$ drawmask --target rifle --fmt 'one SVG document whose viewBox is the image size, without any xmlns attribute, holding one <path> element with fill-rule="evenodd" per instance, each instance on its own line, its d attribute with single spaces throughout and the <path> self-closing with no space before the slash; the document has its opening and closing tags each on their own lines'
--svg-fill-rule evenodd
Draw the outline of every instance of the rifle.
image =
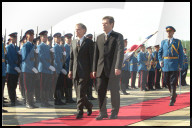
<svg viewBox="0 0 192 128">
<path fill-rule="evenodd" d="M 95 31 L 94 33 L 94 44 L 95 42 Z"/>
<path fill-rule="evenodd" d="M 74 33 L 73 40 L 75 40 L 75 30 Z"/>
<path fill-rule="evenodd" d="M 36 39 L 38 36 L 38 25 L 37 28 Z"/>
<path fill-rule="evenodd" d="M 6 40 L 6 28 L 5 30 L 4 41 L 4 46 L 5 48 Z"/>
<path fill-rule="evenodd" d="M 22 28 L 21 31 L 20 40 L 22 39 Z M 21 42 L 19 41 L 19 50 L 20 48 Z"/>
<path fill-rule="evenodd" d="M 52 37 L 52 25 L 51 28 L 51 32 L 50 36 Z"/>
</svg>

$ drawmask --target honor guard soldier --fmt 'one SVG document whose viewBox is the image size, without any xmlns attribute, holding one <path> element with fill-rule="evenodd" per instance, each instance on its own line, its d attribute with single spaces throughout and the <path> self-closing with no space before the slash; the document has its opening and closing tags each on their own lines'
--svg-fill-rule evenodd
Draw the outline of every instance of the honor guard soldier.
<svg viewBox="0 0 192 128">
<path fill-rule="evenodd" d="M 138 61 L 135 55 L 135 53 L 132 53 L 134 54 L 130 57 L 130 61 L 128 62 L 130 62 L 130 66 L 131 80 L 131 88 L 133 89 L 137 89 L 135 85 L 137 70 L 138 65 L 137 67 L 138 63 Z"/>
<path fill-rule="evenodd" d="M 5 84 L 6 74 L 6 70 L 5 65 L 6 67 L 5 62 L 5 53 L 4 55 L 5 51 L 5 47 L 2 41 L 2 102 L 3 100 L 4 88 Z M 2 111 L 3 113 L 8 112 L 7 110 L 2 109 Z M 3 38 L 2 36 L 2 40 L 3 42 Z M 4 108 L 4 104 L 3 102 L 3 106 Z"/>
<path fill-rule="evenodd" d="M 11 106 L 22 105 L 18 102 L 15 101 L 17 101 L 16 98 L 16 91 L 18 79 L 19 74 L 21 71 L 18 64 L 18 55 L 19 47 L 16 46 L 17 40 L 17 33 L 15 32 L 16 33 L 12 33 L 8 36 L 10 36 L 10 43 L 7 47 L 6 49 L 7 53 L 7 80 L 8 92 L 11 103 Z"/>
<path fill-rule="evenodd" d="M 138 70 L 140 74 L 140 83 L 141 91 L 148 91 L 146 87 L 147 79 L 147 72 L 148 74 L 147 68 L 147 64 L 148 66 L 147 61 L 148 61 L 147 56 L 145 52 L 145 48 L 144 44 L 140 46 L 140 52 L 139 52 L 137 57 L 139 65 Z"/>
<path fill-rule="evenodd" d="M 56 70 L 56 74 L 54 80 L 56 81 L 53 83 L 56 83 L 56 87 L 53 88 L 53 89 L 55 93 L 54 92 L 55 98 L 55 105 L 66 105 L 64 104 L 66 103 L 62 102 L 61 97 L 61 90 L 63 85 L 62 82 L 62 78 L 63 80 L 61 73 L 65 74 L 66 76 L 67 72 L 64 68 L 63 70 L 63 62 L 64 64 L 63 55 L 63 51 L 61 47 L 59 46 L 61 39 L 61 33 L 56 33 L 52 36 L 54 37 L 54 42 L 55 44 L 53 48 L 55 52 L 54 53 L 54 66 Z"/>
<path fill-rule="evenodd" d="M 158 55 L 159 49 L 159 45 L 154 45 L 155 50 L 152 54 L 154 58 L 154 62 L 155 74 L 155 79 L 154 83 L 155 89 L 161 89 L 160 84 L 161 70 L 161 68 L 159 62 Z"/>
<path fill-rule="evenodd" d="M 48 101 L 49 99 L 51 101 L 55 99 L 53 98 L 54 96 L 54 90 L 56 85 L 57 84 L 53 82 L 56 81 L 54 79 L 56 75 L 56 72 L 53 72 L 51 86 L 53 88 L 50 88 L 49 93 Z M 48 36 L 48 38 L 47 43 L 46 43 L 49 48 L 50 48 L 51 60 L 51 65 L 54 65 L 54 50 L 52 46 L 52 42 L 53 38 L 52 36 Z"/>
<path fill-rule="evenodd" d="M 92 94 L 92 90 L 93 82 L 94 80 L 90 77 L 88 81 L 88 85 L 87 94 L 88 100 L 96 100 L 96 98 L 94 98 Z M 91 34 L 87 34 L 86 37 L 87 38 L 91 39 L 92 41 L 93 35 Z M 93 45 L 94 45 L 94 44 L 93 43 Z"/>
<path fill-rule="evenodd" d="M 38 107 L 34 105 L 34 100 L 33 96 L 34 94 L 34 90 L 35 82 L 34 84 L 35 74 L 39 72 L 38 71 L 35 67 L 35 58 L 34 54 L 35 50 L 35 47 L 33 43 L 34 34 L 34 30 L 33 29 L 29 29 L 31 30 L 26 31 L 25 35 L 27 40 L 27 42 L 23 45 L 21 55 L 22 53 L 22 66 L 23 78 L 25 89 L 26 105 L 26 107 L 31 109 L 35 108 L 39 108 Z"/>
<path fill-rule="evenodd" d="M 24 80 L 23 76 L 23 72 L 21 72 L 19 76 L 19 87 L 21 94 L 21 95 L 23 99 L 24 104 L 26 104 L 25 90 L 24 83 L 23 78 Z M 22 47 L 23 47 L 24 43 L 26 43 L 26 39 L 25 36 L 23 36 L 20 41 L 21 46 L 20 51 L 20 55 L 21 53 L 22 54 Z M 22 64 L 21 62 L 20 68 L 22 69 Z M 21 54 L 21 57 L 22 59 L 22 57 L 23 56 Z"/>
<path fill-rule="evenodd" d="M 148 58 L 149 56 L 148 60 L 150 64 L 149 65 L 148 70 L 147 81 L 148 89 L 151 90 L 155 90 L 153 88 L 155 75 L 154 62 L 154 58 L 152 54 L 152 47 L 150 46 L 148 47 L 147 48 L 148 52 L 147 53 Z"/>
<path fill-rule="evenodd" d="M 64 89 L 65 91 L 66 103 L 77 103 L 73 100 L 72 95 L 72 89 L 73 85 L 72 83 L 72 79 L 69 79 L 67 76 L 67 75 L 69 71 L 70 55 L 70 49 L 71 41 L 72 41 L 71 39 L 73 35 L 70 33 L 68 33 L 64 35 L 64 40 L 65 42 L 64 47 L 66 54 L 66 60 L 64 66 L 65 70 L 66 68 L 67 74 L 65 74 L 66 82 L 66 88 Z"/>
<path fill-rule="evenodd" d="M 35 80 L 34 78 L 35 84 L 35 97 L 36 103 L 40 103 L 40 73 L 39 72 L 35 74 Z M 38 55 L 38 50 L 37 46 L 39 45 L 40 41 L 40 37 L 39 36 L 33 40 L 35 48 L 34 56 L 35 58 L 35 68 L 38 69 L 39 60 Z"/>
<path fill-rule="evenodd" d="M 120 89 L 121 93 L 119 94 L 123 95 L 127 95 L 130 94 L 126 92 L 126 87 L 128 86 L 129 76 L 129 59 L 125 60 L 122 66 L 122 71 L 120 85 Z M 124 39 L 124 51 L 128 50 L 127 49 L 126 46 L 127 48 L 127 39 Z"/>
<path fill-rule="evenodd" d="M 188 67 L 188 59 L 186 54 L 186 50 L 188 49 L 184 48 L 183 51 L 184 52 L 183 65 L 181 75 L 182 73 L 181 78 L 181 85 L 184 86 L 188 85 L 186 82 L 186 78 Z"/>
<path fill-rule="evenodd" d="M 41 106 L 44 107 L 51 107 L 52 105 L 48 103 L 49 93 L 50 87 L 51 89 L 52 79 L 52 75 L 55 70 L 55 66 L 54 68 L 51 64 L 51 59 L 50 48 L 46 45 L 47 39 L 47 33 L 49 32 L 45 31 L 43 31 L 39 33 L 41 42 L 41 44 L 37 46 L 38 50 L 38 54 L 39 60 L 38 70 L 40 73 L 40 88 L 41 102 Z"/>
<path fill-rule="evenodd" d="M 168 35 L 168 39 L 166 39 L 161 42 L 161 46 L 159 50 L 159 54 L 158 57 L 160 62 L 160 66 L 161 66 L 167 78 L 167 83 L 170 93 L 171 97 L 170 104 L 168 105 L 173 106 L 176 100 L 177 95 L 176 92 L 177 77 L 178 67 L 181 72 L 183 61 L 183 48 L 180 40 L 175 38 L 173 38 L 174 32 L 176 31 L 174 27 L 170 26 L 167 26 L 166 29 L 166 31 Z"/>
</svg>

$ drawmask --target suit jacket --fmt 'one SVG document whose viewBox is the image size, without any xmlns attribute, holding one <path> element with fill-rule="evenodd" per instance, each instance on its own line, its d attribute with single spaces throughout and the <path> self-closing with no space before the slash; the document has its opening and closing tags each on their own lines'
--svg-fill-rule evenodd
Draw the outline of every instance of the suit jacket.
<svg viewBox="0 0 192 128">
<path fill-rule="evenodd" d="M 7 54 L 7 59 L 6 57 L 7 61 L 7 73 L 12 74 L 18 74 L 16 70 L 13 68 L 18 67 L 17 62 L 18 64 L 18 53 L 17 52 L 19 51 L 19 47 L 15 46 L 15 48 L 13 44 L 9 44 L 6 48 Z"/>
<path fill-rule="evenodd" d="M 94 73 L 96 70 L 96 77 L 100 77 L 102 73 L 102 72 L 104 68 L 105 75 L 110 78 L 116 76 L 115 73 L 115 69 L 117 69 L 121 70 L 122 68 L 123 61 L 124 55 L 124 43 L 122 34 L 112 31 L 109 36 L 106 42 L 105 39 L 105 35 L 104 33 L 98 36 L 95 44 L 94 57 L 93 65 L 93 69 Z"/>
<path fill-rule="evenodd" d="M 69 71 L 72 71 L 72 77 L 75 78 L 76 78 L 76 73 L 78 73 L 78 77 L 81 78 L 89 78 L 90 74 L 92 71 L 93 55 L 93 42 L 92 40 L 85 37 L 84 38 L 82 44 L 81 44 L 79 52 L 77 52 L 77 40 L 73 40 L 70 47 L 70 58 Z"/>
</svg>

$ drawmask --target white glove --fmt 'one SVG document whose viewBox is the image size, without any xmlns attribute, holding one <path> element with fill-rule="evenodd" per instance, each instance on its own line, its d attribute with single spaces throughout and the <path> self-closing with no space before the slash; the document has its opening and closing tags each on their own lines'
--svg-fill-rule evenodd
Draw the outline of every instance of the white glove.
<svg viewBox="0 0 192 128">
<path fill-rule="evenodd" d="M 54 49 L 52 48 L 49 50 L 52 52 L 54 52 Z"/>
<path fill-rule="evenodd" d="M 34 67 L 33 66 L 32 71 L 37 74 L 38 72 L 38 70 Z"/>
<path fill-rule="evenodd" d="M 52 66 L 51 66 L 48 68 L 52 71 L 55 71 L 55 68 Z"/>
<path fill-rule="evenodd" d="M 21 51 L 16 52 L 20 55 L 21 55 Z"/>
<path fill-rule="evenodd" d="M 34 50 L 38 55 L 38 52 L 39 54 L 38 49 L 34 49 Z"/>
<path fill-rule="evenodd" d="M 65 75 L 67 75 L 67 71 L 64 69 L 62 69 L 61 72 Z"/>
<path fill-rule="evenodd" d="M 66 56 L 66 52 L 64 50 L 63 55 Z"/>
<path fill-rule="evenodd" d="M 20 68 L 18 67 L 13 68 L 19 73 L 21 72 Z"/>
<path fill-rule="evenodd" d="M 164 62 L 162 60 L 160 63 L 161 68 L 162 67 L 164 66 Z"/>
</svg>

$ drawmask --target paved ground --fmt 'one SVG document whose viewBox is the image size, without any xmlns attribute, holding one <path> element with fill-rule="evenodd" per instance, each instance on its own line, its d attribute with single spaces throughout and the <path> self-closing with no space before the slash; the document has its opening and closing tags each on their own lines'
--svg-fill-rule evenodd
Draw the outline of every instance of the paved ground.
<svg viewBox="0 0 192 128">
<path fill-rule="evenodd" d="M 36 109 L 26 109 L 24 105 L 13 107 L 3 107 L 10 112 L 6 113 L 2 113 L 2 125 L 5 126 L 13 126 L 18 125 L 35 122 L 43 120 L 51 119 L 61 117 L 63 116 L 76 114 L 76 104 L 66 104 L 68 105 L 59 106 L 55 106 L 52 108 L 45 108 L 41 107 Z M 188 107 L 175 111 L 171 112 L 155 117 L 139 122 L 129 125 L 130 126 L 190 126 L 190 107 Z M 140 102 L 147 100 L 163 97 L 169 96 L 169 92 L 168 89 L 162 89 L 153 91 L 149 91 L 145 92 L 139 90 L 141 89 L 136 89 L 134 90 L 127 90 L 131 94 L 129 95 L 121 95 L 121 106 L 123 106 Z M 181 91 L 181 93 L 190 92 L 190 86 L 182 86 Z M 94 104 L 93 111 L 98 109 L 98 101 L 96 100 L 92 100 L 93 106 Z M 110 98 L 110 92 L 108 92 L 107 95 L 108 99 L 107 100 L 107 107 L 111 109 Z M 18 88 L 17 87 L 17 92 L 18 100 L 21 100 L 21 96 Z M 5 88 L 5 92 L 4 97 L 8 98 L 7 88 Z M 187 83 L 190 84 L 190 77 L 187 77 Z M 73 93 L 74 100 L 76 96 L 74 90 Z M 179 88 L 177 88 L 177 92 L 179 95 Z M 93 90 L 93 93 L 94 97 L 98 97 L 96 96 Z M 40 103 L 35 105 L 40 106 Z M 52 104 L 53 106 L 53 102 L 49 102 Z M 137 82 L 136 80 L 136 84 L 137 86 Z"/>
</svg>

